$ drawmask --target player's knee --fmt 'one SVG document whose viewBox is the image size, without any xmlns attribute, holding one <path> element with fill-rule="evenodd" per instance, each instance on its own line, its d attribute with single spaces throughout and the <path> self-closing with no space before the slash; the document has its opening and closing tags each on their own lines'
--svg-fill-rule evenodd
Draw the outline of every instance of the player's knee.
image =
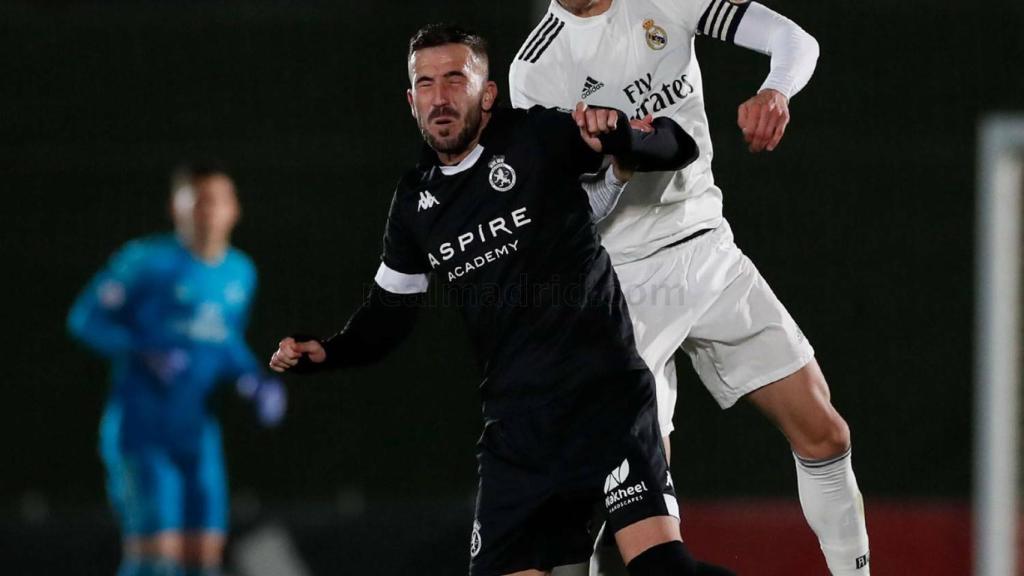
<svg viewBox="0 0 1024 576">
<path fill-rule="evenodd" d="M 681 541 L 671 541 L 651 547 L 631 560 L 627 566 L 630 576 L 697 576 L 697 564 Z"/>
<path fill-rule="evenodd" d="M 801 457 L 811 460 L 819 460 L 831 458 L 842 454 L 849 449 L 851 442 L 851 435 L 849 427 L 845 420 L 834 410 L 830 410 L 828 414 L 819 420 L 815 427 L 807 432 L 799 442 L 794 442 L 792 448 Z"/>
</svg>

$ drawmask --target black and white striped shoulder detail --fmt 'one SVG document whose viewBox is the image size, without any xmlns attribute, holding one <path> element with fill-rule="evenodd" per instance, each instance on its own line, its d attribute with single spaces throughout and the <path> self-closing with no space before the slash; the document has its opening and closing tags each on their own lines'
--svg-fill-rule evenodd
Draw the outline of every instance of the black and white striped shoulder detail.
<svg viewBox="0 0 1024 576">
<path fill-rule="evenodd" d="M 697 33 L 731 43 L 733 42 L 739 24 L 750 4 L 749 0 L 712 0 L 698 22 Z"/>
<path fill-rule="evenodd" d="M 549 13 L 546 17 L 524 44 L 517 56 L 517 60 L 533 63 L 536 63 L 541 56 L 549 47 L 565 26 L 565 22 L 558 18 L 553 14 Z"/>
</svg>

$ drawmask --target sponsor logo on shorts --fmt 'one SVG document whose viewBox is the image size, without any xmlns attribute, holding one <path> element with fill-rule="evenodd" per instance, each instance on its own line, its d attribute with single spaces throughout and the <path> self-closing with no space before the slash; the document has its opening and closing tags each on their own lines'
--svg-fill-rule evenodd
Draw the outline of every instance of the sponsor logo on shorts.
<svg viewBox="0 0 1024 576">
<path fill-rule="evenodd" d="M 471 541 L 470 552 L 471 558 L 475 558 L 480 551 L 482 544 L 482 540 L 480 532 L 481 528 L 480 522 L 475 520 L 473 524 L 473 528 L 471 536 Z"/>
<path fill-rule="evenodd" d="M 612 470 L 606 478 L 604 487 L 606 496 L 605 505 L 608 512 L 612 513 L 629 505 L 643 500 L 648 489 L 644 481 L 634 484 L 627 484 L 630 470 L 627 458 L 621 465 Z"/>
</svg>

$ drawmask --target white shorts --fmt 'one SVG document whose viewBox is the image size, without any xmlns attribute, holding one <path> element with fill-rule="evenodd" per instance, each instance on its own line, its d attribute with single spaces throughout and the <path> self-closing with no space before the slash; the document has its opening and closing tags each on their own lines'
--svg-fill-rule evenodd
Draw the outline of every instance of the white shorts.
<svg viewBox="0 0 1024 576">
<path fill-rule="evenodd" d="M 795 322 L 752 263 L 734 243 L 730 226 L 724 220 L 717 228 L 687 242 L 661 250 L 643 259 L 619 265 L 615 268 L 628 302 L 639 352 L 655 376 L 659 417 L 663 437 L 673 430 L 672 418 L 677 396 L 677 378 L 673 356 L 680 347 L 687 353 L 704 385 L 722 408 L 728 408 L 744 395 L 796 372 L 813 358 L 814 350 Z"/>
</svg>

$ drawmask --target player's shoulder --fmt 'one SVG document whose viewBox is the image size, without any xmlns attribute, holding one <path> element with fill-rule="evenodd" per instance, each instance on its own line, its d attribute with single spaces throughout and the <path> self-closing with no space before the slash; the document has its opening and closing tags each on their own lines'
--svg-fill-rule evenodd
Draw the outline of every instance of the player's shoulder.
<svg viewBox="0 0 1024 576">
<path fill-rule="evenodd" d="M 167 234 L 154 234 L 128 240 L 112 255 L 112 261 L 115 266 L 138 268 L 163 256 L 175 249 L 177 242 L 173 235 Z"/>
<path fill-rule="evenodd" d="M 244 251 L 232 245 L 228 250 L 225 256 L 225 266 L 232 272 L 250 277 L 255 277 L 256 273 L 256 267 L 252 258 Z"/>
<path fill-rule="evenodd" d="M 547 67 L 568 62 L 563 56 L 566 49 L 571 44 L 574 26 L 567 26 L 567 15 L 558 11 L 553 5 L 528 35 L 524 41 L 511 65 L 510 74 L 533 68 L 542 63 Z"/>
</svg>

